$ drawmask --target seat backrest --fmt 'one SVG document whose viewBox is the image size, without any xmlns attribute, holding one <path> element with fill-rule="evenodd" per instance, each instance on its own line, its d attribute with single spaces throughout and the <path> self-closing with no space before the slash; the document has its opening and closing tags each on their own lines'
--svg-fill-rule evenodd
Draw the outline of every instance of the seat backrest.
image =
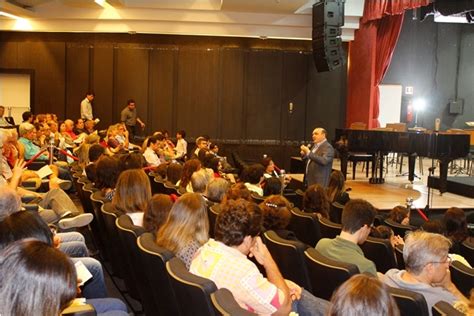
<svg viewBox="0 0 474 316">
<path fill-rule="evenodd" d="M 178 191 L 176 186 L 175 186 L 170 182 L 166 182 L 164 183 L 163 194 L 167 194 L 169 195 L 173 194 L 178 195 Z"/>
<path fill-rule="evenodd" d="M 116 221 L 116 226 L 118 230 L 118 234 L 123 246 L 125 255 L 123 259 L 125 263 L 127 271 L 131 274 L 132 280 L 135 283 L 134 288 L 139 292 L 135 294 L 130 293 L 134 297 L 139 297 L 146 312 L 150 314 L 155 314 L 159 308 L 154 303 L 153 297 L 149 290 L 149 286 L 148 279 L 142 268 L 142 263 L 137 242 L 137 238 L 145 232 L 145 228 L 134 225 L 132 219 L 127 215 L 121 215 Z"/>
<path fill-rule="evenodd" d="M 321 236 L 321 238 L 328 238 L 332 239 L 339 235 L 341 231 L 341 224 L 338 224 L 333 222 L 326 218 L 322 217 L 318 218 L 320 226 Z"/>
<path fill-rule="evenodd" d="M 456 286 L 466 297 L 470 296 L 471 289 L 474 288 L 474 269 L 468 267 L 462 263 L 458 261 L 453 261 L 450 266 L 451 277 L 452 281 Z"/>
<path fill-rule="evenodd" d="M 400 245 L 400 244 L 395 247 L 395 255 L 397 263 L 397 266 L 399 270 L 403 270 L 405 269 L 405 265 L 403 255 L 403 245 Z"/>
<path fill-rule="evenodd" d="M 314 248 L 308 248 L 305 252 L 305 260 L 311 284 L 313 295 L 328 300 L 330 300 L 334 290 L 351 277 L 351 276 L 359 273 L 359 269 L 356 265 L 352 264 L 335 261 L 326 257 L 321 254 Z"/>
<path fill-rule="evenodd" d="M 341 224 L 342 212 L 344 205 L 341 204 L 337 202 L 333 202 L 330 206 L 329 217 L 332 222 L 339 224 Z"/>
<path fill-rule="evenodd" d="M 400 316 L 409 316 L 413 315 L 422 316 L 429 316 L 428 307 L 426 301 L 423 295 L 415 292 L 403 289 L 388 287 L 390 295 L 394 298 L 400 311 Z"/>
<path fill-rule="evenodd" d="M 465 315 L 465 314 L 459 311 L 450 304 L 444 301 L 440 301 L 433 305 L 432 308 L 432 315 L 435 316 L 461 316 Z"/>
<path fill-rule="evenodd" d="M 255 203 L 259 204 L 265 200 L 265 197 L 259 195 L 254 192 L 252 192 L 251 195 L 252 198 Z"/>
<path fill-rule="evenodd" d="M 191 273 L 187 270 L 185 265 L 181 260 L 175 257 L 166 262 L 166 268 L 171 280 L 171 285 L 176 296 L 177 301 L 179 302 L 180 315 L 184 316 L 199 315 L 205 316 L 207 315 L 211 316 L 215 315 L 214 307 L 211 301 L 210 295 L 217 290 L 217 288 L 213 281 L 198 276 Z"/>
<path fill-rule="evenodd" d="M 468 261 L 471 266 L 474 266 L 474 249 L 473 245 L 465 241 L 466 242 L 461 243 L 460 247 L 461 255 Z"/>
<path fill-rule="evenodd" d="M 294 208 L 290 210 L 292 215 L 288 229 L 294 232 L 298 239 L 304 243 L 314 247 L 321 238 L 320 228 L 316 213 L 306 213 L 301 211 L 297 208 Z"/>
<path fill-rule="evenodd" d="M 163 193 L 164 195 L 164 189 L 165 189 L 164 185 L 164 181 L 161 178 L 155 177 L 151 178 L 150 179 L 151 187 L 153 195 L 154 194 Z"/>
<path fill-rule="evenodd" d="M 292 281 L 311 292 L 311 283 L 309 280 L 309 276 L 306 268 L 304 252 L 309 246 L 299 241 L 289 240 L 281 238 L 275 231 L 270 230 L 265 232 L 263 236 L 266 245 L 268 249 L 280 270 L 284 278 Z"/>
<path fill-rule="evenodd" d="M 385 222 L 385 224 L 391 228 L 394 232 L 395 235 L 399 235 L 400 237 L 404 238 L 407 231 L 411 231 L 413 228 L 412 226 L 408 225 L 403 225 L 394 221 L 390 219 L 386 219 Z"/>
<path fill-rule="evenodd" d="M 211 294 L 211 300 L 214 307 L 217 315 L 232 316 L 250 316 L 257 315 L 241 307 L 237 302 L 230 291 L 226 288 L 222 288 Z"/>
<path fill-rule="evenodd" d="M 209 223 L 209 235 L 212 239 L 214 236 L 214 230 L 217 217 L 220 212 L 220 206 L 219 204 L 215 204 L 211 206 L 207 206 L 207 211 Z"/>
<path fill-rule="evenodd" d="M 109 202 L 102 205 L 101 210 L 102 217 L 104 222 L 105 232 L 105 237 L 109 243 L 105 245 L 110 248 L 108 248 L 108 253 L 110 256 L 110 261 L 114 274 L 117 274 L 119 277 L 124 278 L 125 268 L 122 255 L 121 243 L 119 238 L 118 231 L 115 225 L 116 220 L 118 217 L 114 211 L 112 206 L 110 202 Z"/>
<path fill-rule="evenodd" d="M 166 262 L 175 256 L 172 252 L 156 245 L 154 235 L 150 233 L 143 233 L 137 240 L 137 244 L 140 250 L 140 255 L 143 269 L 150 286 L 149 290 L 153 296 L 155 304 L 160 308 L 156 315 L 179 315 L 178 304 L 172 288 L 170 279 L 166 269 Z"/>
<path fill-rule="evenodd" d="M 374 262 L 376 266 L 378 272 L 384 273 L 390 269 L 397 267 L 395 259 L 395 254 L 393 249 L 389 240 L 370 237 L 368 237 L 366 241 L 360 246 L 363 251 L 366 258 Z"/>
</svg>

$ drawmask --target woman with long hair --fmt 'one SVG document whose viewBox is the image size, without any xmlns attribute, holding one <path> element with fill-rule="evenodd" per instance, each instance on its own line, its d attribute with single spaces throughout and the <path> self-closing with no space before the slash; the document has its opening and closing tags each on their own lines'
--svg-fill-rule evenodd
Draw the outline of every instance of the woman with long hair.
<svg viewBox="0 0 474 316">
<path fill-rule="evenodd" d="M 119 213 L 128 215 L 136 226 L 143 226 L 143 216 L 146 209 L 151 198 L 151 188 L 149 179 L 145 172 L 141 169 L 129 169 L 121 173 L 118 179 L 116 187 L 116 192 L 112 200 L 112 204 L 116 211 Z"/>
<path fill-rule="evenodd" d="M 179 258 L 183 261 L 188 269 L 196 252 L 204 243 L 208 241 L 209 223 L 207 213 L 207 209 L 205 200 L 200 194 L 194 193 L 185 193 L 174 204 L 165 223 L 159 230 L 157 235 L 156 244 L 173 252 Z"/>
<path fill-rule="evenodd" d="M 143 219 L 143 226 L 147 232 L 152 232 L 150 233 L 156 234 L 158 230 L 165 222 L 173 205 L 173 201 L 169 195 L 163 194 L 154 194 L 149 202 L 144 214 Z"/>
<path fill-rule="evenodd" d="M 303 199 L 303 208 L 305 212 L 313 212 L 322 217 L 327 218 L 329 217 L 329 200 L 324 189 L 321 185 L 317 184 L 313 184 L 305 191 Z"/>
<path fill-rule="evenodd" d="M 337 170 L 333 170 L 330 176 L 329 183 L 326 192 L 330 202 L 337 202 L 340 204 L 345 205 L 350 199 L 345 187 L 345 180 L 344 176 L 341 171 Z"/>
<path fill-rule="evenodd" d="M 192 174 L 200 169 L 201 169 L 201 162 L 197 159 L 191 159 L 187 161 L 186 161 L 183 167 L 181 179 L 176 183 L 177 186 L 187 190 L 187 192 L 194 192 L 192 191 L 191 180 Z"/>
</svg>

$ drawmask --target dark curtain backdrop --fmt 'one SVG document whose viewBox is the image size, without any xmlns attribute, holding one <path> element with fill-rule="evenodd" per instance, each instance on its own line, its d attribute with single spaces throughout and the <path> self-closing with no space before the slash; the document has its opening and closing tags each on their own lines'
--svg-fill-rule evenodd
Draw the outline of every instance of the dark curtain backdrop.
<svg viewBox="0 0 474 316">
<path fill-rule="evenodd" d="M 379 127 L 378 117 L 379 113 L 379 91 L 378 87 L 387 71 L 401 30 L 405 10 L 421 7 L 429 4 L 430 0 L 378 0 L 376 1 L 366 1 L 360 28 L 356 32 L 354 41 L 350 43 L 349 55 L 348 94 L 346 126 L 354 122 L 365 122 L 369 128 Z"/>
</svg>

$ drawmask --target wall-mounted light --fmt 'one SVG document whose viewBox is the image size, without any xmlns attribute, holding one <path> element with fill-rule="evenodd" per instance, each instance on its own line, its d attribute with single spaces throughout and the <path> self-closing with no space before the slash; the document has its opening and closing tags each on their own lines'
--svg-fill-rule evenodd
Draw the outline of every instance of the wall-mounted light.
<svg viewBox="0 0 474 316">
<path fill-rule="evenodd" d="M 107 2 L 105 1 L 107 0 L 94 0 L 96 4 L 100 5 L 100 6 L 104 7 Z"/>
</svg>

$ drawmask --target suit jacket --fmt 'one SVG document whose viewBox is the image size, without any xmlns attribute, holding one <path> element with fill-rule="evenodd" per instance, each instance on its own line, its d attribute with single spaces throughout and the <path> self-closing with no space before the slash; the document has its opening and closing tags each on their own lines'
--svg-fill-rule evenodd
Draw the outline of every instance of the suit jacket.
<svg viewBox="0 0 474 316">
<path fill-rule="evenodd" d="M 334 156 L 334 149 L 330 143 L 326 140 L 314 151 L 316 144 L 313 144 L 310 151 L 306 157 L 306 162 L 307 166 L 305 176 L 305 183 L 308 187 L 314 184 L 319 184 L 324 187 L 327 187 L 332 169 L 333 160 Z"/>
</svg>

